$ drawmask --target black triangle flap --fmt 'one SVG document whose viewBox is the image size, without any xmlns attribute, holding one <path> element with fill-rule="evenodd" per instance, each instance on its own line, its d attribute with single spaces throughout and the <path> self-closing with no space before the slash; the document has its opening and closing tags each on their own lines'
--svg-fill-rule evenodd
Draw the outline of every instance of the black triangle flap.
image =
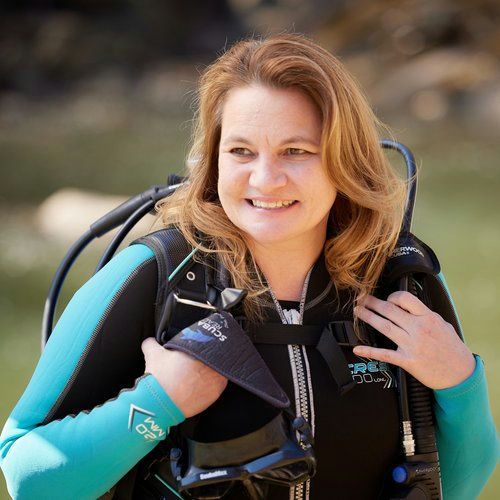
<svg viewBox="0 0 500 500">
<path fill-rule="evenodd" d="M 184 329 L 165 344 L 166 348 L 182 351 L 197 359 L 238 385 L 263 399 L 278 408 L 285 408 L 290 406 L 290 402 L 286 394 L 274 378 L 267 365 L 258 352 L 250 339 L 232 315 L 226 312 L 213 314 Z"/>
</svg>

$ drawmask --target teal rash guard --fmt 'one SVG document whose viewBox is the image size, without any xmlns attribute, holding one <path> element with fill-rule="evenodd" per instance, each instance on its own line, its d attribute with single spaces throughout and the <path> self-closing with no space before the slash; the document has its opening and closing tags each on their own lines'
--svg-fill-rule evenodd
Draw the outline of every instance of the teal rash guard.
<svg viewBox="0 0 500 500">
<path fill-rule="evenodd" d="M 62 315 L 45 348 L 27 388 L 6 422 L 0 440 L 0 464 L 5 476 L 9 493 L 14 499 L 56 499 L 61 498 L 94 499 L 106 493 L 140 460 L 150 452 L 169 433 L 169 428 L 183 422 L 184 416 L 151 374 L 143 374 L 144 365 L 125 362 L 114 364 L 111 357 L 127 339 L 127 329 L 153 328 L 140 326 L 144 314 L 123 298 L 127 295 L 148 292 L 134 287 L 135 279 L 155 258 L 147 246 L 136 244 L 123 250 L 77 292 Z M 477 354 L 475 372 L 463 383 L 450 388 L 434 391 L 437 438 L 441 467 L 444 500 L 477 498 L 496 465 L 499 451 L 498 439 L 490 410 L 484 366 Z M 121 307 L 125 327 L 121 338 L 109 339 L 100 335 L 107 326 L 109 310 Z M 78 380 L 84 379 L 87 364 L 100 371 L 111 389 L 99 386 L 78 386 Z M 140 352 L 140 341 L 130 339 L 136 352 Z M 129 385 L 122 385 L 126 372 L 130 380 Z M 82 399 L 76 402 L 74 392 Z"/>
</svg>

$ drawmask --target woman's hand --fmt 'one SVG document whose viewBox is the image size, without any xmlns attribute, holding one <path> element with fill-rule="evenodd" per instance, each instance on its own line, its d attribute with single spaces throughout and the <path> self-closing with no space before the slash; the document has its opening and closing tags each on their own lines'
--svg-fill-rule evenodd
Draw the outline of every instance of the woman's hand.
<svg viewBox="0 0 500 500">
<path fill-rule="evenodd" d="M 416 297 L 408 292 L 399 291 L 389 295 L 387 302 L 368 295 L 360 306 L 356 307 L 354 312 L 359 318 L 373 327 L 394 342 L 398 346 L 397 350 L 384 349 L 365 346 L 356 346 L 352 352 L 357 355 L 393 364 L 401 367 L 430 389 L 441 389 L 451 387 L 460 383 L 469 377 L 475 369 L 475 357 L 459 337 L 451 324 L 445 322 L 441 316 L 431 310 Z"/>
<path fill-rule="evenodd" d="M 197 414 L 201 412 L 217 400 L 227 385 L 227 379 L 206 365 L 184 353 L 163 348 L 154 338 L 150 337 L 144 340 L 141 347 L 145 357 L 145 372 L 154 375 L 171 399 L 187 418 Z"/>
</svg>

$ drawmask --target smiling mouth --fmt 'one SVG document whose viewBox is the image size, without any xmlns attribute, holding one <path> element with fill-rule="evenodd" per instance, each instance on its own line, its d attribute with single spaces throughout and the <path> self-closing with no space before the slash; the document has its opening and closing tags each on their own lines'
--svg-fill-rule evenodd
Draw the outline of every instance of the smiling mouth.
<svg viewBox="0 0 500 500">
<path fill-rule="evenodd" d="M 260 200 L 248 199 L 246 201 L 252 206 L 256 208 L 271 209 L 275 209 L 286 208 L 291 206 L 298 202 L 295 200 L 281 200 L 269 202 L 265 202 Z"/>
</svg>

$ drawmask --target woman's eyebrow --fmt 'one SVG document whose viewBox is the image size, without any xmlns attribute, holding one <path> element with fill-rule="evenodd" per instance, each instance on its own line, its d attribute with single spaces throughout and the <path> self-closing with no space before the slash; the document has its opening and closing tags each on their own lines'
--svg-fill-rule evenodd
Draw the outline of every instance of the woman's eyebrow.
<svg viewBox="0 0 500 500">
<path fill-rule="evenodd" d="M 280 144 L 281 146 L 285 144 L 294 143 L 306 143 L 320 147 L 318 142 L 312 139 L 305 136 L 297 135 L 295 135 L 285 140 Z"/>
<path fill-rule="evenodd" d="M 294 143 L 307 143 L 319 147 L 318 142 L 305 136 L 296 135 L 281 141 L 280 146 L 287 144 Z M 251 144 L 252 142 L 242 136 L 231 135 L 233 136 L 229 136 L 223 140 L 222 144 L 230 143 L 234 142 L 239 143 Z"/>
<path fill-rule="evenodd" d="M 243 143 L 250 144 L 250 141 L 241 136 L 236 136 L 232 135 L 234 136 L 229 136 L 222 141 L 222 144 L 230 143 L 234 142 L 239 143 Z"/>
</svg>

